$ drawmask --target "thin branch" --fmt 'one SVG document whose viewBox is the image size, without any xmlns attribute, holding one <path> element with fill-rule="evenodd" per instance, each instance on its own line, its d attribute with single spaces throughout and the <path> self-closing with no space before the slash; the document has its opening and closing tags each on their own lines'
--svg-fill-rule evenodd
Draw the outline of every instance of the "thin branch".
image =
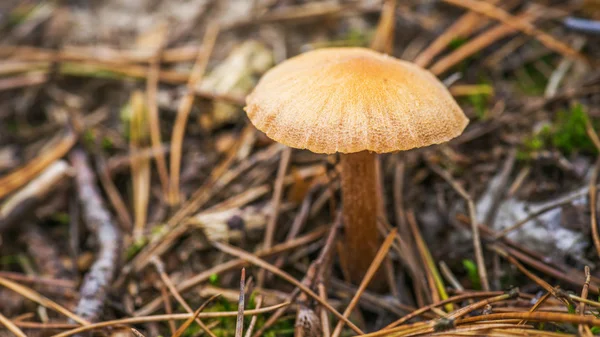
<svg viewBox="0 0 600 337">
<path fill-rule="evenodd" d="M 473 38 L 457 49 L 451 52 L 436 62 L 430 67 L 430 71 L 436 75 L 440 75 L 448 70 L 453 66 L 486 47 L 499 40 L 507 36 L 515 33 L 515 31 L 512 27 L 505 25 L 499 25 L 494 27 L 493 27 Z M 525 10 L 515 18 L 524 22 L 532 21 L 542 14 L 538 12 L 532 12 Z"/>
<path fill-rule="evenodd" d="M 48 151 L 44 151 L 25 165 L 0 178 L 0 199 L 29 182 L 41 172 L 57 160 L 63 157 L 73 146 L 77 140 L 77 136 L 73 131 L 69 130 L 66 134 L 59 139 L 53 141 L 44 148 Z"/>
<path fill-rule="evenodd" d="M 245 337 L 251 337 L 252 335 L 252 333 L 256 324 L 258 316 L 254 315 L 253 315 L 251 319 L 251 321 L 246 332 Z M 257 296 L 256 299 L 256 309 L 260 309 L 262 305 L 263 300 L 263 296 Z"/>
<path fill-rule="evenodd" d="M 427 67 L 434 58 L 450 45 L 453 40 L 459 37 L 467 37 L 477 29 L 486 24 L 488 20 L 483 19 L 480 14 L 470 11 L 465 13 L 432 42 L 414 59 L 414 63 L 422 67 Z M 496 3 L 500 0 L 492 0 L 491 3 Z"/>
<path fill-rule="evenodd" d="M 143 316 L 139 316 L 102 322 L 91 324 L 60 333 L 51 337 L 68 337 L 83 332 L 95 330 L 100 328 L 131 324 L 138 324 L 152 322 L 161 322 L 171 320 L 187 320 L 192 317 L 203 318 L 237 317 L 237 311 L 232 311 L 228 312 L 213 312 L 199 313 L 198 315 L 186 313 L 182 314 L 163 315 Z M 243 315 L 247 316 L 268 313 L 290 305 L 289 301 L 280 304 L 259 309 L 250 310 L 246 310 Z"/>
<path fill-rule="evenodd" d="M 194 91 L 196 86 L 202 78 L 204 73 L 217 38 L 220 28 L 218 22 L 212 22 L 208 24 L 203 40 L 203 49 L 199 52 L 187 84 L 187 90 L 179 105 L 171 140 L 170 175 L 168 200 L 170 205 L 175 205 L 179 204 L 180 194 L 180 173 L 182 150 L 182 146 L 188 117 L 191 111 L 194 100 Z"/>
<path fill-rule="evenodd" d="M 238 304 L 238 313 L 236 322 L 235 337 L 242 337 L 244 325 L 244 315 L 245 297 L 244 299 L 245 291 L 245 283 L 246 275 L 245 268 L 242 268 L 240 280 L 240 290 Z"/>
<path fill-rule="evenodd" d="M 341 225 L 341 212 L 338 212 L 334 224 L 330 226 L 326 241 L 322 248 L 318 258 L 310 264 L 301 283 L 309 287 L 312 286 L 313 282 L 319 277 L 316 273 L 322 274 L 329 263 Z M 259 337 L 263 335 L 267 328 L 273 325 L 285 312 L 285 308 L 282 308 L 274 313 L 254 335 L 254 337 Z M 308 302 L 308 297 L 304 294 L 300 294 L 300 290 L 297 286 L 287 297 L 285 300 L 302 302 L 304 303 Z M 321 269 L 317 270 L 319 266 Z"/>
<path fill-rule="evenodd" d="M 109 288 L 116 275 L 117 267 L 121 253 L 122 237 L 118 227 L 114 222 L 111 215 L 106 208 L 100 192 L 95 184 L 95 178 L 92 170 L 89 165 L 86 153 L 80 149 L 76 149 L 70 153 L 70 160 L 76 172 L 76 183 L 77 193 L 82 210 L 84 221 L 90 232 L 97 238 L 99 245 L 98 253 L 95 261 L 84 279 L 80 289 L 81 297 L 77 306 L 76 312 L 87 320 L 94 321 L 98 319 L 107 296 Z"/>
<path fill-rule="evenodd" d="M 585 189 L 574 193 L 568 196 L 555 201 L 545 206 L 530 214 L 526 217 L 518 221 L 514 224 L 494 234 L 494 240 L 498 240 L 504 238 L 508 234 L 513 231 L 518 229 L 530 221 L 545 213 L 550 211 L 554 209 L 565 205 L 572 204 L 574 200 L 583 196 L 591 190 L 592 186 L 590 186 L 589 189 Z M 593 186 L 597 188 L 597 184 Z"/>
<path fill-rule="evenodd" d="M 320 320 L 322 325 L 321 329 L 323 334 L 323 337 L 330 337 L 331 335 L 329 318 L 327 312 L 325 310 L 321 310 Z M 327 292 L 325 288 L 325 286 L 323 282 L 319 282 L 317 286 L 319 295 L 324 301 L 327 301 Z"/>
<path fill-rule="evenodd" d="M 389 54 L 393 53 L 396 12 L 395 14 L 397 0 L 386 0 L 383 5 L 383 7 L 374 37 L 371 43 L 370 48 L 383 53 Z"/>
<path fill-rule="evenodd" d="M 263 249 L 270 249 L 273 243 L 277 221 L 279 214 L 284 184 L 284 180 L 291 157 L 291 148 L 287 147 L 282 152 L 277 173 L 277 176 L 274 185 L 274 190 L 271 202 L 271 213 L 266 227 L 264 239 Z M 261 270 L 258 275 L 257 280 L 257 286 L 262 287 L 264 283 L 265 271 Z"/>
<path fill-rule="evenodd" d="M 142 241 L 144 234 L 144 230 L 147 222 L 148 206 L 150 195 L 151 181 L 150 160 L 142 157 L 132 160 L 131 165 L 131 175 L 133 190 L 133 198 L 134 218 L 133 237 L 135 241 Z M 148 129 L 148 124 L 146 120 L 146 110 L 143 93 L 137 89 L 131 95 L 130 101 L 131 109 L 130 136 L 129 148 L 131 152 L 135 152 L 139 149 L 147 145 Z"/>
<path fill-rule="evenodd" d="M 505 250 L 498 245 L 493 245 L 489 247 L 491 249 L 506 259 L 530 279 L 550 293 L 564 304 L 568 306 L 568 302 L 557 292 L 555 288 L 539 277 L 528 270 L 512 256 Z"/>
<path fill-rule="evenodd" d="M 161 294 L 163 301 L 165 309 L 166 314 L 172 314 L 173 312 L 172 307 L 167 290 L 167 286 L 163 284 L 161 287 Z M 176 328 L 174 320 L 168 320 L 168 324 L 172 335 L 176 333 Z"/>
<path fill-rule="evenodd" d="M 162 150 L 162 143 L 160 122 L 158 106 L 157 100 L 160 71 L 161 57 L 163 54 L 163 47 L 166 40 L 164 35 L 162 38 L 157 49 L 152 56 L 150 60 L 147 76 L 146 87 L 146 101 L 152 148 L 151 148 L 155 159 L 159 178 L 161 184 L 163 195 L 167 197 L 169 180 L 168 171 L 164 154 Z"/>
<path fill-rule="evenodd" d="M 82 325 L 90 325 L 90 322 L 83 318 L 73 313 L 67 309 L 51 300 L 32 290 L 19 284 L 1 277 L 0 278 L 0 285 L 9 289 L 32 301 L 33 301 L 44 307 L 49 308 L 65 316 Z"/>
<path fill-rule="evenodd" d="M 589 191 L 590 221 L 592 236 L 593 240 L 598 256 L 600 256 L 600 236 L 598 231 L 597 214 L 597 182 L 599 174 L 600 168 L 600 155 L 596 162 L 589 185 Z M 600 153 L 600 141 L 598 136 L 591 123 L 588 119 L 586 122 L 586 131 L 588 135 L 592 141 L 598 152 Z"/>
<path fill-rule="evenodd" d="M 407 219 L 413 234 L 414 240 L 424 265 L 425 265 L 426 276 L 430 287 L 431 295 L 434 301 L 444 300 L 448 298 L 443 282 L 430 251 L 422 236 L 418 226 L 413 212 L 409 211 L 407 214 Z M 454 306 L 450 303 L 446 305 L 447 311 L 452 311 Z"/>
<path fill-rule="evenodd" d="M 547 292 L 541 297 L 540 297 L 530 309 L 528 312 L 533 312 L 537 310 L 540 307 L 549 299 L 552 294 L 553 293 Z M 519 325 L 523 325 L 527 324 L 527 320 L 522 320 L 517 324 Z"/>
<path fill-rule="evenodd" d="M 390 330 L 404 323 L 429 311 L 433 308 L 440 307 L 449 303 L 460 302 L 469 299 L 482 297 L 486 297 L 497 296 L 503 294 L 503 292 L 497 291 L 490 292 L 472 292 L 459 295 L 451 297 L 445 300 L 422 307 L 393 322 L 380 331 Z"/>
<path fill-rule="evenodd" d="M 581 294 L 581 299 L 587 299 L 589 288 L 591 278 L 589 266 L 585 266 L 584 271 L 586 278 Z M 578 328 L 579 333 L 582 337 L 583 335 L 591 336 L 593 335 L 588 325 L 582 325 L 580 324 Z M 584 302 L 580 302 L 579 307 L 578 305 L 577 311 L 580 316 L 584 316 L 585 314 L 586 305 Z"/>
<path fill-rule="evenodd" d="M 0 324 L 2 325 L 9 331 L 17 337 L 27 337 L 27 335 L 9 319 L 0 313 Z"/>
<path fill-rule="evenodd" d="M 0 232 L 5 231 L 25 221 L 31 217 L 38 206 L 42 205 L 49 195 L 63 182 L 72 176 L 72 170 L 65 160 L 57 160 L 46 168 L 27 184 L 12 195 L 0 205 Z"/>
<path fill-rule="evenodd" d="M 364 334 L 355 324 L 351 322 L 328 303 L 324 301 L 315 293 L 309 288 L 297 280 L 287 273 L 257 257 L 247 252 L 224 243 L 217 242 L 213 242 L 213 245 L 220 250 L 228 254 L 235 256 L 255 265 L 265 269 L 282 278 L 295 286 L 318 302 L 337 317 L 348 325 L 354 331 L 359 334 Z"/>
<path fill-rule="evenodd" d="M 180 337 L 194 321 L 201 322 L 198 316 L 207 305 L 219 296 L 218 293 L 207 300 L 194 312 L 192 314 L 177 330 L 171 337 Z M 210 335 L 214 337 L 215 336 L 207 326 L 205 329 L 202 323 L 201 327 Z"/>
<path fill-rule="evenodd" d="M 263 150 L 256 153 L 233 169 L 228 171 L 226 170 L 236 157 L 233 155 L 224 159 L 218 167 L 214 169 L 210 176 L 204 184 L 194 192 L 189 201 L 185 202 L 181 207 L 167 222 L 165 226 L 165 230 L 152 237 L 150 243 L 123 269 L 139 271 L 145 267 L 153 255 L 159 256 L 171 246 L 172 242 L 187 230 L 184 220 L 201 207 L 216 193 L 220 191 L 245 171 L 260 162 L 271 158 L 284 148 L 282 145 L 276 143 Z"/>
<path fill-rule="evenodd" d="M 488 291 L 490 288 L 486 268 L 481 242 L 475 207 L 473 200 L 463 187 L 454 180 L 450 174 L 450 173 L 438 166 L 428 161 L 432 170 L 446 180 L 459 195 L 464 198 L 467 203 L 471 224 L 471 228 L 473 239 L 473 243 L 478 272 L 483 290 Z"/>
<path fill-rule="evenodd" d="M 160 276 L 163 282 L 173 296 L 182 307 L 189 313 L 194 313 L 194 312 L 177 290 L 175 286 L 164 270 L 164 265 L 160 259 L 156 256 L 151 260 Z M 212 337 L 216 337 L 208 327 L 198 318 L 194 316 L 194 319 L 199 326 L 207 333 Z"/>
<path fill-rule="evenodd" d="M 571 58 L 589 63 L 587 58 L 566 44 L 553 37 L 553 36 L 542 31 L 529 22 L 518 19 L 506 11 L 488 2 L 475 0 L 442 0 L 445 2 L 456 6 L 465 8 L 484 15 L 499 21 L 505 25 L 522 32 L 533 37 L 548 48 L 565 56 Z"/>
<path fill-rule="evenodd" d="M 216 274 L 218 275 L 230 270 L 243 267 L 246 263 L 243 259 L 236 259 L 219 264 L 188 279 L 184 280 L 177 285 L 177 290 L 180 292 L 185 292 L 190 290 L 199 284 L 208 280 L 210 276 Z M 321 238 L 329 229 L 322 227 L 310 233 L 291 241 L 279 244 L 267 251 L 260 251 L 255 254 L 261 258 L 279 254 L 283 252 L 303 246 L 316 240 Z M 145 316 L 159 309 L 162 301 L 161 297 L 157 297 L 140 309 L 133 313 L 136 316 Z"/>
<path fill-rule="evenodd" d="M 354 296 L 344 311 L 343 315 L 346 319 L 351 314 L 358 302 L 362 294 L 366 289 L 372 279 L 387 255 L 391 247 L 397 233 L 397 229 L 393 228 L 389 233 L 378 251 L 373 261 L 369 267 Z M 332 337 L 339 337 L 344 326 L 344 321 L 339 321 L 333 332 Z"/>
</svg>

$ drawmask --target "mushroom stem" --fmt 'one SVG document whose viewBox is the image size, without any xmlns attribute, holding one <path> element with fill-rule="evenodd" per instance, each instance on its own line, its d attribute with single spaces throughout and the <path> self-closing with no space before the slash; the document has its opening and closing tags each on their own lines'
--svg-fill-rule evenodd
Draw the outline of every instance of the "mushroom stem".
<svg viewBox="0 0 600 337">
<path fill-rule="evenodd" d="M 343 218 L 345 231 L 344 260 L 352 282 L 356 284 L 360 283 L 376 254 L 379 244 L 379 237 L 377 227 L 377 216 L 379 204 L 377 189 L 377 183 L 376 154 L 366 151 L 340 155 L 341 167 L 341 180 L 343 211 Z"/>
</svg>

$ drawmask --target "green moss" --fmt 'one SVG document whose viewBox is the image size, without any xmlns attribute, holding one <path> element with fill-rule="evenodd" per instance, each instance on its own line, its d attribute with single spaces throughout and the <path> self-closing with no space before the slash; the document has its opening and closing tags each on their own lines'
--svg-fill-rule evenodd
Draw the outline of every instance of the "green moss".
<svg viewBox="0 0 600 337">
<path fill-rule="evenodd" d="M 366 31 L 358 29 L 350 29 L 346 34 L 342 35 L 339 39 L 335 39 L 330 41 L 323 42 L 319 42 L 313 45 L 314 48 L 335 47 L 367 47 L 373 35 L 373 31 L 368 30 Z"/>
<path fill-rule="evenodd" d="M 487 113 L 488 95 L 486 94 L 473 94 L 475 95 L 471 95 L 467 96 L 467 98 L 468 102 L 472 105 L 475 111 L 477 118 L 481 120 L 485 120 L 487 117 Z"/>
<path fill-rule="evenodd" d="M 547 87 L 548 79 L 534 64 L 530 63 L 516 70 L 516 78 L 514 79 L 519 90 L 528 95 L 542 95 Z M 552 68 L 556 67 L 553 64 L 553 56 L 549 55 L 545 55 L 535 62 L 543 62 Z"/>
<path fill-rule="evenodd" d="M 86 129 L 83 135 L 83 141 L 84 145 L 88 148 L 92 148 L 94 146 L 95 140 L 95 135 L 92 129 Z"/>
<path fill-rule="evenodd" d="M 473 261 L 469 259 L 466 259 L 462 260 L 463 267 L 464 267 L 467 273 L 467 275 L 471 283 L 473 288 L 478 290 L 481 289 L 481 284 L 477 267 L 474 261 Z"/>
<path fill-rule="evenodd" d="M 367 46 L 370 39 L 371 35 L 368 31 L 366 32 L 362 30 L 356 29 L 351 29 L 347 34 L 341 41 L 345 41 L 347 46 Z"/>
<path fill-rule="evenodd" d="M 70 216 L 68 213 L 64 212 L 55 212 L 51 217 L 51 219 L 62 225 L 66 225 L 69 224 L 70 220 Z"/>
<path fill-rule="evenodd" d="M 550 125 L 544 125 L 540 130 L 525 138 L 522 145 L 517 154 L 517 158 L 520 160 L 528 160 L 536 153 L 540 152 L 548 147 L 548 140 L 552 133 Z"/>
<path fill-rule="evenodd" d="M 462 104 L 472 106 L 474 110 L 476 117 L 480 120 L 486 120 L 488 117 L 488 105 L 491 97 L 494 93 L 494 87 L 490 83 L 484 76 L 480 76 L 479 84 L 478 82 L 477 87 L 477 92 L 467 96 L 459 97 L 459 102 Z"/>
<path fill-rule="evenodd" d="M 543 94 L 547 85 L 548 79 L 540 72 L 534 67 L 530 65 L 525 66 L 523 75 L 517 78 L 517 83 L 520 90 L 524 93 L 528 95 L 539 95 Z M 524 79 L 523 76 L 529 77 L 529 80 Z"/>
<path fill-rule="evenodd" d="M 18 255 L 8 255 L 6 256 L 0 256 L 0 265 L 5 266 L 18 264 L 20 260 Z"/>
<path fill-rule="evenodd" d="M 448 45 L 448 46 L 451 50 L 455 50 L 459 48 L 465 44 L 468 40 L 466 38 L 459 36 L 457 36 L 452 39 Z"/>
<path fill-rule="evenodd" d="M 566 154 L 570 154 L 575 151 L 596 152 L 595 146 L 587 134 L 586 130 L 586 126 L 590 119 L 581 104 L 577 104 L 568 111 L 560 111 L 557 116 L 557 120 L 555 124 L 557 127 L 555 132 L 552 136 L 552 145 Z"/>
<path fill-rule="evenodd" d="M 114 149 L 114 145 L 111 139 L 107 137 L 103 137 L 102 142 L 102 148 L 107 151 Z"/>
<path fill-rule="evenodd" d="M 263 336 L 282 336 L 293 335 L 294 331 L 295 317 L 290 316 L 288 317 L 283 317 L 268 329 L 264 332 Z M 237 317 L 222 317 L 217 319 L 220 325 L 210 330 L 218 337 L 234 337 Z M 216 299 L 214 304 L 207 308 L 204 312 L 214 312 L 237 311 L 237 303 L 230 302 L 223 298 Z M 254 291 L 247 299 L 246 310 L 256 309 L 256 303 L 255 299 L 257 295 Z M 189 337 L 197 335 L 200 331 L 198 325 L 192 324 L 183 335 Z M 264 315 L 258 315 L 254 331 L 260 329 L 266 322 Z M 251 316 L 246 316 L 244 323 L 245 330 L 248 327 L 252 318 Z"/>
<path fill-rule="evenodd" d="M 191 337 L 199 335 L 202 330 L 200 326 L 195 323 L 193 323 L 180 335 L 183 337 Z M 214 330 L 210 330 L 214 332 L 216 331 Z"/>
<path fill-rule="evenodd" d="M 552 124 L 546 125 L 538 131 L 525 139 L 518 154 L 518 158 L 522 160 L 529 160 L 534 154 L 544 150 L 558 150 L 564 155 L 570 155 L 577 152 L 592 154 L 596 154 L 597 151 L 593 143 L 587 134 L 586 129 L 587 123 L 591 122 L 584 108 L 581 104 L 576 104 L 570 110 L 558 112 L 555 119 Z"/>
<path fill-rule="evenodd" d="M 215 286 L 219 285 L 219 275 L 217 274 L 211 274 L 209 277 L 209 282 L 210 284 Z"/>
<path fill-rule="evenodd" d="M 60 73 L 65 75 L 85 77 L 91 77 L 98 78 L 107 79 L 122 80 L 128 77 L 122 74 L 109 70 L 104 69 L 98 66 L 82 64 L 72 63 L 66 62 L 61 65 L 60 69 Z"/>
<path fill-rule="evenodd" d="M 568 311 L 568 313 L 572 314 L 576 314 L 576 310 L 575 306 L 571 303 L 568 303 L 567 307 Z"/>
<path fill-rule="evenodd" d="M 139 240 L 132 243 L 126 250 L 126 259 L 129 260 L 131 259 L 140 252 L 143 247 L 147 244 L 147 240 L 143 238 Z"/>
<path fill-rule="evenodd" d="M 122 132 L 124 137 L 128 142 L 130 139 L 130 125 L 132 121 L 133 112 L 132 108 L 131 103 L 129 100 L 125 105 L 121 107 L 119 117 L 121 122 L 122 128 Z"/>
</svg>

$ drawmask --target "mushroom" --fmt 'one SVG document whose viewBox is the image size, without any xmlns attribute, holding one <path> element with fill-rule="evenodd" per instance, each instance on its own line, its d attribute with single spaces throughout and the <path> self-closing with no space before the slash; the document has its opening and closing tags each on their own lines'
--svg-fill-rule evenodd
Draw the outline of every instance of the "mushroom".
<svg viewBox="0 0 600 337">
<path fill-rule="evenodd" d="M 345 238 L 343 258 L 352 282 L 359 283 L 376 254 L 380 241 L 377 228 L 377 214 L 380 201 L 377 192 L 376 154 L 400 151 L 442 143 L 460 135 L 468 123 L 468 120 L 445 86 L 431 73 L 411 63 L 364 48 L 325 48 L 307 52 L 287 60 L 268 71 L 247 98 L 245 110 L 251 122 L 271 139 L 288 146 L 326 154 L 340 153 L 342 201 Z"/>
</svg>

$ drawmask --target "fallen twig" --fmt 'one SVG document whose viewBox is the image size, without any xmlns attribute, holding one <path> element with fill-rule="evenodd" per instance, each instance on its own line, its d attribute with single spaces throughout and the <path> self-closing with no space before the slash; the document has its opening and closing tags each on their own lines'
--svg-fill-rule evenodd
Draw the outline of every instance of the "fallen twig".
<svg viewBox="0 0 600 337">
<path fill-rule="evenodd" d="M 132 268 L 137 272 L 147 265 L 150 257 L 154 255 L 159 256 L 171 246 L 171 242 L 187 231 L 184 220 L 201 207 L 216 193 L 229 184 L 233 180 L 257 163 L 261 161 L 269 159 L 283 149 L 283 146 L 279 144 L 274 144 L 266 149 L 256 153 L 253 156 L 242 162 L 234 169 L 224 172 L 236 156 L 233 156 L 225 159 L 220 166 L 214 169 L 211 175 L 203 185 L 194 192 L 189 201 L 185 202 L 181 207 L 167 222 L 164 230 L 152 237 L 148 244 L 125 268 L 125 273 L 129 272 Z"/>
<path fill-rule="evenodd" d="M 325 243 L 317 259 L 312 262 L 308 268 L 301 282 L 305 285 L 311 287 L 317 277 L 317 268 L 320 267 L 318 271 L 322 282 L 326 270 L 325 266 L 329 265 L 333 251 L 341 225 L 341 212 L 339 212 L 333 225 L 330 229 Z M 278 318 L 284 314 L 284 310 L 277 310 L 254 335 L 254 337 L 258 337 L 262 336 L 266 329 L 274 324 Z M 300 304 L 299 306 L 305 306 L 309 299 L 305 293 L 300 293 L 300 288 L 297 287 L 288 295 L 287 300 L 292 301 L 297 300 Z M 299 314 L 301 308 L 299 308 L 297 314 Z"/>
<path fill-rule="evenodd" d="M 590 180 L 589 191 L 590 219 L 591 219 L 590 223 L 593 241 L 598 255 L 600 256 L 600 236 L 598 232 L 597 213 L 597 183 L 598 177 L 600 170 L 600 157 L 598 157 L 594 168 L 592 172 L 592 176 Z M 586 132 L 591 140 L 598 151 L 600 151 L 600 140 L 590 121 L 586 119 Z"/>
<path fill-rule="evenodd" d="M 561 54 L 568 57 L 589 63 L 589 60 L 584 56 L 566 44 L 558 40 L 552 36 L 540 30 L 530 23 L 519 19 L 502 9 L 490 3 L 484 1 L 470 0 L 442 0 L 453 5 L 465 8 L 497 20 L 510 27 L 532 36 L 548 48 Z"/>
<path fill-rule="evenodd" d="M 343 313 L 344 317 L 349 317 L 355 306 L 357 305 L 361 295 L 366 289 L 369 283 L 379 268 L 390 249 L 398 231 L 394 228 L 388 235 L 379 249 L 375 258 L 368 269 L 357 291 Z M 344 325 L 344 321 L 339 321 L 332 334 L 332 337 L 338 337 L 341 333 Z"/>
<path fill-rule="evenodd" d="M 8 330 L 16 336 L 19 337 L 27 337 L 24 332 L 20 329 L 9 319 L 0 313 L 0 324 L 5 326 L 7 330 Z"/>
<path fill-rule="evenodd" d="M 431 168 L 435 172 L 451 185 L 454 190 L 467 202 L 468 210 L 471 223 L 471 233 L 472 231 L 475 258 L 482 288 L 482 289 L 486 291 L 490 289 L 482 247 L 474 202 L 472 198 L 461 185 L 456 182 L 449 173 L 433 163 L 429 163 Z"/>
<path fill-rule="evenodd" d="M 245 268 L 242 268 L 240 280 L 240 290 L 238 304 L 238 313 L 236 321 L 235 337 L 242 337 L 243 332 L 244 320 L 245 292 Z"/>
<path fill-rule="evenodd" d="M 274 239 L 277 220 L 280 212 L 281 200 L 283 193 L 284 181 L 289 163 L 291 159 L 291 148 L 286 147 L 282 152 L 276 179 L 274 185 L 274 190 L 271 202 L 271 212 L 266 227 L 264 238 L 263 249 L 268 249 L 272 247 Z M 265 277 L 265 271 L 261 270 L 258 275 L 257 280 L 257 286 L 262 288 Z"/>
<path fill-rule="evenodd" d="M 172 205 L 178 205 L 180 200 L 179 190 L 181 158 L 182 152 L 182 145 L 188 118 L 191 111 L 194 100 L 194 89 L 199 81 L 201 80 L 206 68 L 211 53 L 214 46 L 220 29 L 218 23 L 214 22 L 208 25 L 203 41 L 204 49 L 199 53 L 187 83 L 187 90 L 179 105 L 171 140 L 170 174 L 168 202 Z"/>
<path fill-rule="evenodd" d="M 61 185 L 59 183 L 69 177 L 72 173 L 70 166 L 64 160 L 58 160 L 49 166 L 41 173 L 3 203 L 0 207 L 0 232 L 7 230 L 17 223 L 21 223 L 31 217 L 34 209 L 39 206 L 56 187 Z"/>
<path fill-rule="evenodd" d="M 589 288 L 591 276 L 590 275 L 590 268 L 587 266 L 585 266 L 584 271 L 585 271 L 586 279 L 581 294 L 581 299 L 587 299 Z M 582 336 L 586 335 L 587 336 L 593 336 L 590 327 L 587 325 L 580 324 L 578 328 L 579 334 Z M 580 316 L 583 316 L 585 313 L 586 306 L 585 302 L 580 302 L 577 311 Z"/>
<path fill-rule="evenodd" d="M 183 298 L 177 290 L 175 286 L 169 277 L 166 273 L 163 262 L 159 258 L 155 256 L 151 260 L 160 276 L 164 284 L 165 284 L 172 295 L 177 301 L 188 313 L 195 313 L 192 309 Z M 216 337 L 216 335 L 198 318 L 194 316 L 193 321 L 195 320 L 196 322 L 202 329 L 204 331 L 212 337 Z"/>
<path fill-rule="evenodd" d="M 435 74 L 439 75 L 445 72 L 453 66 L 496 41 L 508 35 L 513 34 L 516 32 L 513 27 L 505 25 L 498 25 L 486 31 L 471 39 L 466 43 L 454 51 L 446 55 L 431 66 L 430 71 Z M 532 21 L 540 15 L 540 13 L 532 12 L 525 10 L 515 18 L 524 22 L 528 22 Z"/>
<path fill-rule="evenodd" d="M 138 158 L 131 161 L 131 175 L 133 190 L 133 202 L 134 216 L 133 239 L 138 242 L 143 240 L 144 232 L 147 221 L 148 206 L 150 197 L 151 179 L 150 163 L 149 159 L 143 158 Z M 131 152 L 135 152 L 139 149 L 145 147 L 149 141 L 148 139 L 149 128 L 146 113 L 146 108 L 143 93 L 140 91 L 134 91 L 131 95 L 130 102 L 131 112 L 129 148 Z"/>
<path fill-rule="evenodd" d="M 188 313 L 167 315 L 141 316 L 108 321 L 96 323 L 80 327 L 54 335 L 53 337 L 68 337 L 83 332 L 95 330 L 101 328 L 129 324 L 137 324 L 151 322 L 159 322 L 171 320 L 187 320 L 191 317 L 204 318 L 237 317 L 237 311 L 231 311 L 229 312 L 201 312 L 197 315 Z M 289 306 L 290 302 L 285 302 L 274 306 L 251 310 L 247 310 L 243 313 L 246 316 L 268 313 L 283 307 Z"/>
<path fill-rule="evenodd" d="M 88 163 L 87 155 L 80 149 L 75 149 L 70 155 L 71 162 L 76 172 L 76 185 L 79 199 L 82 209 L 82 215 L 88 228 L 98 240 L 99 248 L 96 260 L 84 280 L 80 289 L 81 297 L 75 312 L 87 320 L 93 321 L 98 320 L 111 283 L 115 277 L 121 251 L 121 237 L 118 227 L 114 222 L 110 214 L 106 209 L 100 193 L 96 187 L 93 172 Z"/>
<path fill-rule="evenodd" d="M 70 130 L 60 140 L 48 145 L 51 149 L 51 150 L 45 152 L 32 160 L 24 166 L 0 178 L 0 198 L 2 198 L 30 181 L 41 172 L 58 159 L 64 156 L 76 142 L 77 138 L 74 132 Z"/>
<path fill-rule="evenodd" d="M 414 63 L 422 67 L 427 67 L 434 58 L 450 45 L 451 42 L 458 37 L 467 37 L 476 30 L 486 24 L 488 20 L 485 20 L 480 14 L 470 11 L 465 13 L 432 42 L 414 59 Z M 491 3 L 497 3 L 499 0 L 492 0 Z"/>
<path fill-rule="evenodd" d="M 41 305 L 41 306 L 49 308 L 65 316 L 82 325 L 88 325 L 90 324 L 87 320 L 72 312 L 60 305 L 49 299 L 30 289 L 12 281 L 6 279 L 0 276 L 0 285 L 9 289 L 19 294 L 24 297 Z"/>
<path fill-rule="evenodd" d="M 388 54 L 393 54 L 394 38 L 396 14 L 395 12 L 396 8 L 396 0 L 386 0 L 383 5 L 382 11 L 375 35 L 370 45 L 371 49 Z"/>
<path fill-rule="evenodd" d="M 416 247 L 422 260 L 426 278 L 430 289 L 432 300 L 436 302 L 447 299 L 448 297 L 445 286 L 438 270 L 436 264 L 426 243 L 422 236 L 418 226 L 413 211 L 407 211 L 407 217 L 408 223 L 410 226 Z M 451 303 L 446 305 L 447 311 L 452 311 L 453 307 Z"/>
<path fill-rule="evenodd" d="M 192 314 L 177 330 L 171 337 L 180 337 L 194 321 L 201 322 L 198 316 L 207 305 L 220 295 L 214 295 L 203 303 L 195 312 L 191 313 Z M 201 325 L 210 336 L 215 336 L 208 327 L 204 327 L 202 323 Z"/>
<path fill-rule="evenodd" d="M 305 293 L 307 294 L 322 305 L 339 319 L 344 321 L 349 327 L 357 333 L 362 334 L 364 333 L 354 324 L 336 310 L 328 303 L 322 300 L 317 294 L 290 275 L 257 257 L 244 251 L 226 244 L 217 242 L 212 243 L 220 250 L 226 253 L 243 259 L 253 264 L 268 270 L 299 288 Z"/>
<path fill-rule="evenodd" d="M 162 144 L 160 121 L 157 101 L 158 87 L 160 76 L 161 59 L 167 51 L 162 51 L 167 39 L 166 28 L 162 32 L 155 43 L 153 52 L 149 62 L 149 66 L 146 83 L 146 101 L 148 122 L 150 130 L 151 147 L 153 151 L 159 178 L 161 185 L 163 195 L 167 197 L 169 180 L 168 171 L 164 154 L 161 150 Z"/>
<path fill-rule="evenodd" d="M 254 315 L 252 318 L 245 335 L 245 337 L 251 337 L 252 335 L 252 333 L 256 324 L 258 316 Z M 262 305 L 263 299 L 263 297 L 259 295 L 256 299 L 256 309 L 260 309 Z"/>
<path fill-rule="evenodd" d="M 208 280 L 210 276 L 215 274 L 218 275 L 226 271 L 242 267 L 247 263 L 242 259 L 237 259 L 219 264 L 210 269 L 203 272 L 181 282 L 177 286 L 177 290 L 180 292 L 188 291 L 197 285 Z M 267 251 L 257 252 L 256 255 L 260 257 L 266 257 L 284 252 L 288 250 L 303 246 L 320 238 L 327 232 L 327 228 L 320 228 L 306 235 L 291 241 L 279 244 Z M 134 313 L 137 316 L 145 316 L 159 309 L 162 302 L 161 296 L 156 298 Z"/>
</svg>

